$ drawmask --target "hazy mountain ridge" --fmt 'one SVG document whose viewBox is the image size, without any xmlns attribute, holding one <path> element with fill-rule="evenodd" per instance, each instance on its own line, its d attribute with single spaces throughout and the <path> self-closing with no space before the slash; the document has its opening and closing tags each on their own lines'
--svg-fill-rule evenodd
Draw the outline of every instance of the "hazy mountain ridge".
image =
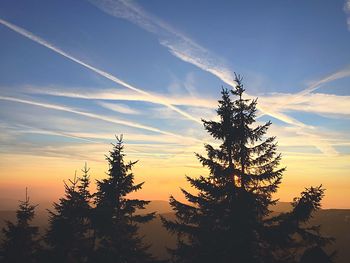
<svg viewBox="0 0 350 263">
<path fill-rule="evenodd" d="M 322 209 L 316 213 L 310 221 L 310 225 L 321 225 L 321 233 L 325 235 L 334 237 L 336 240 L 335 244 L 329 247 L 328 249 L 333 250 L 335 249 L 339 252 L 336 260 L 337 263 L 347 263 L 350 256 L 349 243 L 350 245 L 350 209 Z M 152 202 L 140 213 L 145 213 L 157 211 L 158 215 L 155 219 L 148 223 L 141 225 L 140 232 L 146 243 L 151 244 L 150 251 L 159 258 L 167 258 L 167 254 L 166 247 L 174 247 L 176 243 L 176 237 L 168 233 L 162 225 L 159 214 L 167 218 L 175 219 L 175 215 L 172 211 L 168 202 L 157 200 Z M 37 211 L 36 217 L 33 221 L 34 225 L 40 226 L 41 234 L 46 230 L 48 214 L 42 205 Z M 5 220 L 15 221 L 15 210 L 0 210 L 0 226 L 1 228 L 5 226 Z M 291 209 L 291 204 L 286 202 L 279 202 L 273 209 L 275 213 L 287 212 Z M 2 232 L 0 232 L 0 237 L 2 236 Z"/>
<path fill-rule="evenodd" d="M 312 225 L 321 225 L 321 233 L 326 236 L 330 236 L 336 239 L 335 243 L 327 248 L 329 251 L 337 250 L 337 254 L 336 263 L 348 263 L 350 258 L 350 252 L 349 248 L 350 240 L 350 209 L 322 209 L 315 213 L 309 224 Z M 176 237 L 169 234 L 162 226 L 162 224 L 159 216 L 151 222 L 141 227 L 140 231 L 145 237 L 145 241 L 152 244 L 151 252 L 160 257 L 165 258 L 167 254 L 165 247 L 173 247 L 176 243 Z M 175 219 L 175 215 L 166 201 L 156 201 L 145 210 L 148 212 L 155 211 L 158 203 L 167 203 L 162 205 L 161 215 L 167 218 Z M 290 211 L 292 207 L 291 203 L 287 202 L 279 202 L 271 209 L 276 213 L 281 213 Z M 168 211 L 166 211 L 165 207 L 168 207 Z"/>
</svg>

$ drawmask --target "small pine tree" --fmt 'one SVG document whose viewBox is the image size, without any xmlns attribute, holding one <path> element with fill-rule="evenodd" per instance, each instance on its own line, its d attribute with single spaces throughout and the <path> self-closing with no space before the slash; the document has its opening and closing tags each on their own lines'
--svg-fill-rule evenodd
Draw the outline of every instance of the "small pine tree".
<svg viewBox="0 0 350 263">
<path fill-rule="evenodd" d="M 30 199 L 27 192 L 27 188 L 26 187 L 25 201 L 20 201 L 19 207 L 16 213 L 17 222 L 13 223 L 9 221 L 6 222 L 6 227 L 2 229 L 4 235 L 4 239 L 1 250 L 2 258 L 2 262 L 11 263 L 19 263 L 28 262 L 30 263 L 37 262 L 36 258 L 36 254 L 39 248 L 39 242 L 37 238 L 38 234 L 38 227 L 34 226 L 30 224 L 33 219 L 35 215 L 35 211 L 36 205 L 30 204 Z"/>
<path fill-rule="evenodd" d="M 96 233 L 96 252 L 93 262 L 118 263 L 122 263 L 126 262 L 131 263 L 154 262 L 151 256 L 147 251 L 148 247 L 143 244 L 142 240 L 138 235 L 138 224 L 148 222 L 154 218 L 154 213 L 144 214 L 145 215 L 135 214 L 136 210 L 145 208 L 149 201 L 127 198 L 127 195 L 141 189 L 144 183 L 134 184 L 134 176 L 131 171 L 136 162 L 125 163 L 124 158 L 122 135 L 117 141 L 113 149 L 106 158 L 109 164 L 108 177 L 97 182 L 97 191 L 95 199 L 96 208 L 94 209 L 93 226 Z"/>
<path fill-rule="evenodd" d="M 49 221 L 49 227 L 46 236 L 46 240 L 50 248 L 48 255 L 51 257 L 50 261 L 59 262 L 87 262 L 90 251 L 93 238 L 92 237 L 90 218 L 91 208 L 90 204 L 92 196 L 89 191 L 90 180 L 89 177 L 89 170 L 86 164 L 82 170 L 83 174 L 81 178 L 79 178 L 75 175 L 73 180 L 69 179 L 69 183 L 64 182 L 65 192 L 65 196 L 60 199 L 58 203 L 54 203 L 54 211 L 49 211 L 50 216 Z"/>
</svg>

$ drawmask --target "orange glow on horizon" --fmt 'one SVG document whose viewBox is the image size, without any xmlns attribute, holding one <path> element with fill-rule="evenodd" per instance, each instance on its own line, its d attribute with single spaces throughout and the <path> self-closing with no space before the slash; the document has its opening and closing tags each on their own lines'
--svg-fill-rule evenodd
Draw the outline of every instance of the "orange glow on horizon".
<svg viewBox="0 0 350 263">
<path fill-rule="evenodd" d="M 29 192 L 32 200 L 37 203 L 54 201 L 64 194 L 63 181 L 73 177 L 76 170 L 78 175 L 85 162 L 80 160 L 70 160 L 62 158 L 44 157 L 36 157 L 23 155 L 9 156 L 3 156 L 0 163 L 0 185 L 1 194 L 0 198 L 21 199 L 23 195 L 25 187 L 29 187 Z M 283 165 L 288 168 L 284 175 L 281 185 L 275 197 L 284 202 L 289 202 L 301 192 L 305 187 L 316 186 L 322 184 L 326 189 L 326 194 L 322 203 L 324 208 L 350 208 L 350 194 L 348 190 L 350 186 L 345 170 L 334 171 L 331 175 L 321 166 L 318 170 L 315 164 L 320 162 L 320 157 L 317 156 L 309 159 L 303 158 L 289 158 L 288 156 L 284 158 Z M 183 166 L 179 163 L 174 163 L 173 166 L 168 166 L 170 162 L 164 161 L 164 165 L 160 160 L 145 159 L 141 159 L 134 167 L 135 182 L 145 182 L 143 189 L 136 193 L 132 194 L 132 197 L 150 200 L 168 200 L 169 196 L 173 195 L 182 202 L 184 199 L 179 187 L 194 192 L 186 180 L 185 175 L 193 177 L 201 175 L 207 175 L 208 171 L 197 164 L 197 166 Z M 91 190 L 95 191 L 95 180 L 103 178 L 108 167 L 104 159 L 97 161 L 88 162 L 92 183 Z M 347 161 L 345 157 L 337 156 L 336 161 L 345 163 Z M 197 160 L 194 158 L 186 161 L 195 164 Z M 135 159 L 126 155 L 126 160 Z M 338 180 L 333 180 L 335 176 Z"/>
</svg>

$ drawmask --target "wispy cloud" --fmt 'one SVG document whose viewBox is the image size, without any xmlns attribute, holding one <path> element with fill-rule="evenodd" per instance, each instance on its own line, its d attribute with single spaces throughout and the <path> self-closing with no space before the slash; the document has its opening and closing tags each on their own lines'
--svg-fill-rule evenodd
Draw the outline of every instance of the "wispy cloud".
<svg viewBox="0 0 350 263">
<path fill-rule="evenodd" d="M 136 110 L 131 108 L 127 105 L 121 104 L 112 103 L 104 102 L 97 102 L 97 104 L 107 109 L 120 113 L 127 114 L 131 114 L 135 115 L 140 114 L 140 112 Z"/>
<path fill-rule="evenodd" d="M 97 89 L 75 88 L 71 87 L 68 90 L 63 87 L 50 87 L 52 88 L 44 87 L 46 88 L 41 87 L 29 86 L 31 87 L 26 87 L 25 92 L 35 94 L 44 94 L 48 95 L 82 99 L 105 100 L 128 101 L 139 101 L 148 102 L 154 104 L 163 105 L 158 102 L 153 100 L 149 97 L 134 93 L 135 92 L 117 90 L 111 89 L 103 89 L 105 90 Z M 162 98 L 162 100 L 171 102 L 175 105 L 181 106 L 194 106 L 210 108 L 215 108 L 217 105 L 217 99 L 204 98 L 200 97 L 192 96 L 184 96 L 180 94 L 166 95 L 157 94 L 156 96 Z"/>
<path fill-rule="evenodd" d="M 15 133 L 22 134 L 34 134 L 51 135 L 64 137 L 72 139 L 80 140 L 86 142 L 98 144 L 100 144 L 103 142 L 95 140 L 91 138 L 86 137 L 77 135 L 72 133 L 59 131 L 50 129 L 34 127 L 32 127 L 25 125 L 18 125 L 15 127 L 11 127 L 14 132 L 15 130 Z"/>
<path fill-rule="evenodd" d="M 152 15 L 147 12 L 133 1 L 117 0 L 88 0 L 92 3 L 105 12 L 116 17 L 125 19 L 148 31 L 157 35 L 161 44 L 166 47 L 174 56 L 203 70 L 209 72 L 220 79 L 227 84 L 233 87 L 236 85 L 232 72 L 223 61 L 212 54 L 206 49 L 188 37 L 176 30 L 160 19 Z M 299 127 L 307 128 L 309 126 L 281 112 L 281 108 L 289 102 L 282 103 L 274 108 L 270 107 L 268 104 L 260 103 L 257 106 L 262 113 L 269 115 L 286 123 L 292 125 Z M 342 77 L 349 73 L 340 71 L 312 85 L 307 89 L 294 96 L 298 98 L 315 90 L 321 85 L 325 83 Z"/>
<path fill-rule="evenodd" d="M 76 114 L 87 117 L 104 121 L 117 124 L 123 125 L 139 129 L 141 129 L 162 134 L 176 137 L 181 138 L 186 137 L 170 132 L 164 131 L 160 129 L 149 126 L 144 125 L 133 122 L 118 119 L 87 112 L 82 111 L 71 108 L 70 107 L 53 104 L 38 102 L 30 100 L 17 98 L 13 97 L 0 96 L 0 100 L 4 100 L 9 101 L 37 106 L 50 109 L 67 112 Z M 198 140 L 193 138 L 193 140 L 198 141 Z"/>
<path fill-rule="evenodd" d="M 282 152 L 288 155 L 300 153 L 309 154 L 314 153 L 306 148 L 310 147 L 316 149 L 323 153 L 326 153 L 326 156 L 334 156 L 339 155 L 335 148 L 335 147 L 340 146 L 348 146 L 350 141 L 349 140 L 349 135 L 344 133 L 340 131 L 331 131 L 318 128 L 310 127 L 304 128 L 293 126 L 288 127 L 284 127 L 273 125 L 271 128 L 271 133 L 278 137 L 278 144 L 281 148 Z M 313 152 L 318 154 L 318 152 Z"/>
<path fill-rule="evenodd" d="M 156 101 L 161 104 L 172 109 L 190 120 L 194 121 L 198 123 L 201 123 L 199 119 L 195 118 L 189 114 L 178 108 L 166 101 L 164 101 L 160 98 L 144 90 L 138 88 L 126 82 L 107 72 L 97 68 L 80 60 L 60 49 L 56 47 L 52 44 L 45 40 L 22 28 L 17 26 L 2 19 L 0 19 L 0 24 L 1 24 L 16 32 L 25 37 L 59 54 L 76 63 L 114 82 L 138 93 L 145 96 L 149 96 L 150 100 Z"/>
<path fill-rule="evenodd" d="M 294 98 L 302 97 L 300 96 L 306 95 L 318 89 L 324 85 L 324 84 L 340 79 L 345 78 L 350 76 L 350 68 L 349 66 L 347 67 L 329 75 L 321 79 L 316 81 L 307 88 L 295 94 Z"/>
<path fill-rule="evenodd" d="M 0 153 L 8 155 L 18 155 L 18 154 L 36 157 L 56 157 L 61 158 L 99 162 L 103 161 L 104 152 L 108 151 L 111 142 L 115 139 L 113 133 L 105 133 L 63 132 L 33 127 L 25 125 L 11 124 L 7 124 L 1 121 L 0 126 L 1 131 L 0 140 Z M 159 159 L 166 161 L 168 167 L 170 158 L 174 162 L 173 166 L 179 166 L 181 161 L 185 158 L 193 157 L 193 151 L 199 152 L 202 147 L 202 143 L 192 140 L 184 138 L 177 138 L 172 136 L 159 134 L 156 135 L 129 133 L 124 137 L 127 144 L 127 152 L 130 157 L 138 159 L 142 157 L 143 161 L 153 161 Z M 33 135 L 44 135 L 65 137 L 85 141 L 84 145 L 75 141 L 53 140 L 37 142 L 32 140 L 31 136 L 27 137 L 22 136 Z M 163 165 L 158 163 L 157 167 Z M 85 154 L 89 151 L 89 155 Z"/>
<path fill-rule="evenodd" d="M 35 143 L 23 142 L 18 142 L 10 144 L 6 142 L 1 145 L 0 151 L 2 155 L 17 155 L 15 156 L 23 155 L 32 156 L 37 158 L 40 157 L 51 157 L 62 158 L 72 160 L 78 160 L 98 162 L 104 162 L 103 157 L 109 146 L 106 144 L 97 145 L 92 143 L 91 144 L 87 143 L 82 147 L 79 145 L 72 144 L 68 145 L 64 144 L 54 145 L 43 145 Z"/>
<path fill-rule="evenodd" d="M 350 0 L 346 0 L 344 6 L 344 10 L 347 15 L 347 22 L 346 20 L 348 29 L 350 32 Z"/>
<path fill-rule="evenodd" d="M 186 62 L 193 64 L 201 69 L 211 73 L 229 85 L 234 87 L 236 84 L 234 80 L 234 76 L 227 66 L 223 59 L 218 58 L 205 48 L 200 45 L 184 34 L 175 29 L 160 19 L 147 12 L 134 1 L 116 0 L 88 0 L 93 4 L 105 12 L 115 17 L 122 18 L 127 20 L 152 33 L 156 34 L 159 38 L 160 44 L 166 47 L 173 55 Z"/>
<path fill-rule="evenodd" d="M 157 134 L 156 136 L 154 135 L 142 134 L 129 132 L 125 137 L 124 135 L 124 140 L 129 144 L 134 144 L 134 143 L 138 144 L 148 142 L 146 143 L 160 144 L 164 145 L 165 144 L 189 145 L 199 142 L 196 142 L 191 139 L 179 138 L 167 135 Z M 95 132 L 97 133 L 79 132 L 69 132 L 69 136 L 70 135 L 82 138 L 87 138 L 95 140 L 103 140 L 110 141 L 114 139 L 114 133 L 101 133 Z"/>
<path fill-rule="evenodd" d="M 135 3 L 127 1 L 103 1 L 93 0 L 92 2 L 102 10 L 114 16 L 124 18 L 157 35 L 160 39 L 160 43 L 168 48 L 171 53 L 177 57 L 200 68 L 213 74 L 229 85 L 234 86 L 235 84 L 231 71 L 221 61 L 211 54 L 205 49 L 187 37 L 177 31 L 159 19 L 149 14 Z M 175 101 L 155 95 L 139 89 L 121 80 L 110 74 L 83 62 L 71 56 L 42 39 L 25 30 L 0 19 L 0 23 L 42 45 L 95 72 L 135 92 L 138 96 L 128 94 L 124 94 L 123 98 L 131 100 L 143 100 L 164 105 L 177 112 L 188 119 L 200 122 L 199 119 L 179 109 L 175 105 L 179 100 Z M 349 75 L 349 70 L 341 70 L 316 82 L 306 89 L 288 98 L 288 100 L 281 103 L 277 104 L 272 107 L 261 100 L 258 107 L 263 114 L 267 114 L 286 123 L 309 130 L 310 127 L 302 122 L 295 119 L 282 112 L 284 107 L 310 93 L 318 88 L 323 84 Z M 92 98 L 93 94 L 74 94 L 78 97 Z M 55 95 L 65 95 L 59 92 Z M 316 147 L 318 143 L 313 139 Z M 119 93 L 116 97 L 122 98 Z M 209 105 L 213 105 L 212 101 Z"/>
<path fill-rule="evenodd" d="M 283 112 L 306 112 L 328 117 L 346 118 L 350 118 L 350 111 L 348 106 L 349 96 L 344 96 L 316 93 L 311 93 L 299 97 L 295 99 L 293 94 L 274 93 L 265 95 L 259 97 L 259 103 L 268 114 L 270 109 L 278 108 L 279 111 L 274 110 L 274 114 L 286 123 L 296 128 L 299 135 L 299 139 L 295 140 L 301 142 L 300 138 L 305 138 L 302 144 L 307 145 L 311 144 L 328 155 L 332 155 L 336 154 L 334 144 L 330 143 L 327 136 L 319 132 L 317 127 L 312 126 L 296 120 Z M 39 87 L 35 88 L 31 87 L 29 91 L 35 94 L 48 94 L 56 96 L 61 96 L 88 99 L 108 99 L 120 101 L 126 101 L 136 99 L 132 93 L 122 93 L 124 94 L 109 93 L 109 91 L 98 91 L 86 93 L 86 89 L 69 88 L 45 89 Z M 217 105 L 216 99 L 208 99 L 192 97 L 185 97 L 174 94 L 171 96 L 164 96 L 173 101 L 177 105 L 181 105 L 186 106 L 191 114 L 201 116 L 205 118 L 212 119 L 209 112 L 213 112 Z M 171 112 L 163 111 L 160 109 L 156 108 L 158 118 L 163 114 L 172 119 L 177 118 Z M 281 101 L 291 101 L 281 109 L 280 105 Z M 147 97 L 138 96 L 137 100 L 148 101 Z M 207 112 L 207 116 L 202 116 Z M 201 107 L 206 105 L 206 108 Z M 70 90 L 76 90 L 73 92 Z"/>
<path fill-rule="evenodd" d="M 262 113 L 275 117 L 282 113 L 280 112 L 287 109 L 291 109 L 290 105 L 294 105 L 294 109 L 297 110 L 296 108 L 301 102 L 305 102 L 305 96 L 310 94 L 320 88 L 325 84 L 340 79 L 345 78 L 350 76 L 350 66 L 329 75 L 319 80 L 313 82 L 310 86 L 303 90 L 295 94 L 289 94 L 283 98 L 284 97 L 279 97 L 279 100 L 274 100 L 269 104 L 268 108 L 263 108 Z M 303 107 L 298 107 L 298 110 L 305 111 L 310 111 L 317 112 L 316 108 L 308 107 L 307 108 Z M 287 120 L 290 118 L 279 118 L 279 119 L 288 123 L 293 124 Z M 333 96 L 333 98 L 340 98 L 343 96 Z M 338 111 L 338 113 L 342 113 L 344 111 Z M 298 123 L 297 126 L 300 126 L 301 122 Z M 327 111 L 327 109 L 324 109 L 323 112 Z M 335 105 L 336 108 L 339 105 Z M 270 102 L 271 100 L 266 100 Z M 330 113 L 335 113 L 334 111 Z M 332 106 L 329 107 L 332 108 Z M 320 107 L 317 108 L 320 109 Z"/>
<path fill-rule="evenodd" d="M 347 106 L 350 100 L 350 96 L 344 96 L 320 93 L 306 93 L 302 96 L 297 96 L 291 93 L 269 93 L 271 94 L 260 95 L 258 100 L 260 105 L 267 115 L 271 107 L 276 115 L 277 110 L 281 112 L 278 119 L 283 119 L 284 123 L 294 124 L 298 126 L 304 125 L 282 112 L 294 111 L 307 112 L 332 117 L 345 117 L 350 115 L 350 108 Z M 45 87 L 35 87 L 31 86 L 24 89 L 24 93 L 36 94 L 40 94 L 72 98 L 94 100 L 129 101 L 138 101 L 159 104 L 151 101 L 148 97 L 126 91 L 116 91 L 109 89 L 95 89 L 77 88 L 71 87 L 67 88 L 63 87 L 55 87 L 49 88 Z M 204 108 L 210 110 L 214 110 L 218 104 L 217 99 L 211 98 L 206 98 L 194 96 L 186 96 L 174 93 L 171 95 L 165 95 L 157 94 L 157 96 L 170 101 L 175 105 L 184 106 L 191 108 L 198 108 L 202 113 Z M 252 95 L 248 98 L 254 98 Z"/>
<path fill-rule="evenodd" d="M 306 94 L 300 97 L 296 98 L 294 94 L 276 93 L 260 96 L 258 100 L 269 102 L 269 106 L 273 108 L 277 108 L 281 111 L 286 112 L 292 111 L 305 112 L 312 113 L 332 118 L 332 117 L 341 118 L 350 118 L 350 108 L 349 106 L 350 96 L 342 96 L 330 94 L 316 93 L 312 93 Z M 282 107 L 280 103 L 281 101 L 285 101 L 289 102 Z"/>
</svg>

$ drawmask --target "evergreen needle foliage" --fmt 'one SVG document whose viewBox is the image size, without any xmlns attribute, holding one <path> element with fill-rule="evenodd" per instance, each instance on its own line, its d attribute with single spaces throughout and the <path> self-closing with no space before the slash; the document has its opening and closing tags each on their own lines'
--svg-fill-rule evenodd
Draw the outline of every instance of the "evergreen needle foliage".
<svg viewBox="0 0 350 263">
<path fill-rule="evenodd" d="M 117 143 L 113 145 L 113 149 L 106 158 L 109 164 L 109 168 L 106 179 L 97 181 L 97 192 L 95 196 L 95 203 L 96 207 L 93 214 L 93 227 L 96 232 L 97 241 L 95 249 L 96 249 L 95 257 L 92 262 L 117 263 L 131 263 L 154 262 L 153 258 L 147 251 L 148 247 L 143 244 L 142 240 L 138 235 L 138 224 L 147 222 L 153 219 L 155 215 L 154 213 L 142 214 L 135 214 L 136 210 L 143 209 L 150 202 L 137 199 L 129 199 L 127 195 L 141 189 L 144 183 L 135 184 L 132 168 L 137 162 L 127 162 L 123 161 L 125 156 L 123 148 L 122 136 L 117 139 Z"/>
<path fill-rule="evenodd" d="M 48 255 L 50 258 L 50 262 L 86 262 L 92 246 L 92 235 L 90 219 L 91 209 L 92 209 L 90 205 L 92 196 L 89 191 L 90 180 L 89 177 L 89 170 L 86 164 L 82 170 L 83 174 L 81 178 L 77 178 L 76 173 L 73 180 L 69 180 L 69 183 L 64 182 L 65 192 L 65 196 L 59 199 L 59 203 L 54 203 L 54 211 L 49 211 L 50 216 L 49 221 L 49 228 L 46 235 L 46 240 L 50 248 Z"/>
<path fill-rule="evenodd" d="M 34 226 L 30 224 L 33 219 L 35 215 L 35 211 L 36 205 L 32 205 L 26 189 L 25 200 L 23 201 L 19 201 L 19 207 L 16 213 L 17 222 L 13 223 L 9 221 L 6 222 L 6 227 L 2 229 L 4 235 L 4 239 L 1 250 L 1 254 L 2 258 L 0 261 L 5 263 L 20 263 L 25 262 L 32 263 L 37 262 L 37 253 L 39 248 L 39 242 L 37 238 L 38 234 L 38 227 Z"/>
<path fill-rule="evenodd" d="M 291 211 L 287 213 L 283 213 L 265 220 L 265 236 L 266 244 L 264 258 L 273 262 L 285 262 L 289 263 L 298 262 L 299 257 L 301 263 L 311 263 L 315 262 L 320 263 L 329 263 L 333 262 L 336 253 L 334 252 L 328 255 L 322 248 L 335 240 L 332 238 L 320 236 L 320 226 L 311 226 L 306 223 L 311 219 L 314 212 L 320 209 L 320 203 L 324 195 L 324 190 L 321 186 L 306 188 L 299 197 L 294 198 L 292 205 L 293 207 Z"/>
<path fill-rule="evenodd" d="M 197 178 L 186 177 L 191 186 L 196 189 L 197 195 L 181 189 L 188 202 L 180 202 L 171 195 L 170 203 L 176 214 L 176 221 L 163 219 L 163 224 L 169 231 L 178 235 L 178 243 L 176 248 L 170 250 L 174 262 L 189 262 L 194 263 L 217 262 L 221 263 L 286 262 L 287 258 L 281 256 L 272 249 L 280 250 L 289 252 L 291 262 L 297 262 L 291 249 L 291 243 L 277 249 L 269 235 L 284 224 L 295 223 L 294 228 L 287 227 L 288 231 L 282 234 L 284 238 L 299 233 L 309 245 L 316 245 L 315 240 L 311 240 L 311 236 L 306 237 L 307 231 L 302 232 L 296 223 L 304 223 L 309 219 L 312 212 L 319 207 L 323 192 L 322 188 L 311 188 L 302 193 L 302 197 L 295 199 L 293 212 L 274 219 L 274 229 L 271 222 L 265 219 L 272 215 L 270 208 L 277 202 L 271 197 L 277 190 L 282 178 L 285 168 L 278 167 L 282 156 L 276 152 L 277 144 L 274 137 L 269 137 L 265 135 L 272 122 L 256 124 L 257 99 L 252 100 L 243 98 L 244 90 L 241 77 L 237 74 L 235 79 L 237 86 L 232 90 L 222 89 L 217 112 L 220 121 L 211 121 L 203 120 L 204 126 L 207 131 L 220 144 L 217 148 L 209 144 L 205 144 L 206 156 L 196 155 L 201 164 L 209 170 L 209 176 L 201 176 Z M 316 244 L 322 244 L 321 240 Z"/>
</svg>

